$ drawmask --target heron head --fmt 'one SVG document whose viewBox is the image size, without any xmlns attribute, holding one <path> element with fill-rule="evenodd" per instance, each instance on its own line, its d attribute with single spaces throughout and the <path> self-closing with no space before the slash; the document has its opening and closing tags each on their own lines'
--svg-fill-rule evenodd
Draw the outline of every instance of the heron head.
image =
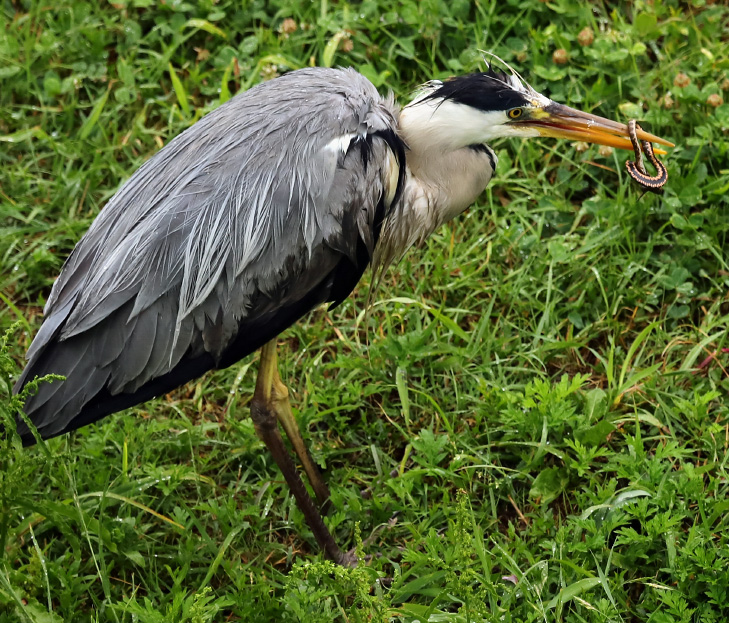
<svg viewBox="0 0 729 623">
<path fill-rule="evenodd" d="M 562 105 L 536 91 L 514 71 L 510 74 L 490 68 L 486 71 L 455 77 L 445 81 L 434 81 L 427 83 L 413 101 L 403 111 L 403 115 L 417 118 L 422 131 L 440 135 L 441 143 L 457 148 L 478 143 L 486 143 L 496 138 L 507 137 L 556 137 L 632 150 L 627 125 Z M 637 134 L 639 139 L 670 146 L 674 144 L 640 129 Z"/>
</svg>

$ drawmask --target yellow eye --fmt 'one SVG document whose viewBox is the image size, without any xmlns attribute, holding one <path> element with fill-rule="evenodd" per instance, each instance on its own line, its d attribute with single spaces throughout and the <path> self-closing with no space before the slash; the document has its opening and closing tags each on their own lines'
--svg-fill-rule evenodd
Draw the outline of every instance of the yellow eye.
<svg viewBox="0 0 729 623">
<path fill-rule="evenodd" d="M 508 117 L 512 119 L 516 119 L 522 116 L 523 113 L 523 109 L 519 108 L 515 108 L 510 110 L 507 112 Z"/>
</svg>

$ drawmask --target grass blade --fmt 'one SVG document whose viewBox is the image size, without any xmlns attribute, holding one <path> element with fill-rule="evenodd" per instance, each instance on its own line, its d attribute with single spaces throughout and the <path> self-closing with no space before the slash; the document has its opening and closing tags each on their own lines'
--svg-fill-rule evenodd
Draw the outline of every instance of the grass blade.
<svg viewBox="0 0 729 623">
<path fill-rule="evenodd" d="M 169 73 L 177 99 L 179 105 L 185 114 L 186 117 L 190 117 L 192 113 L 185 89 L 183 83 L 179 78 L 172 64 L 168 62 L 168 67 Z"/>
<path fill-rule="evenodd" d="M 99 99 L 94 106 L 91 113 L 82 126 L 79 133 L 79 139 L 84 140 L 88 137 L 101 116 L 108 99 L 111 87 L 110 85 Z"/>
</svg>

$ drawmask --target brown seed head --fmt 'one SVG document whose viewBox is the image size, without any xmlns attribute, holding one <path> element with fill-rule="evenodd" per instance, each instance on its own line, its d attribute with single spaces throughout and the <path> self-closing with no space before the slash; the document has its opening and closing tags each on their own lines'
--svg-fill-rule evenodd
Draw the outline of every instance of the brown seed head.
<svg viewBox="0 0 729 623">
<path fill-rule="evenodd" d="M 584 47 L 592 44 L 594 40 L 594 32 L 590 27 L 586 27 L 578 33 L 577 39 L 579 44 Z"/>
<path fill-rule="evenodd" d="M 673 83 L 675 87 L 683 88 L 687 86 L 692 82 L 688 75 L 680 71 L 675 77 Z"/>
<path fill-rule="evenodd" d="M 553 52 L 552 60 L 556 64 L 562 65 L 567 63 L 569 59 L 567 51 L 561 48 Z"/>
<path fill-rule="evenodd" d="M 715 108 L 723 104 L 723 98 L 718 94 L 710 94 L 707 98 L 706 103 L 710 106 Z"/>
<path fill-rule="evenodd" d="M 291 18 L 284 19 L 279 28 L 279 30 L 282 34 L 287 35 L 291 34 L 297 30 L 298 28 L 297 24 L 295 20 Z"/>
</svg>

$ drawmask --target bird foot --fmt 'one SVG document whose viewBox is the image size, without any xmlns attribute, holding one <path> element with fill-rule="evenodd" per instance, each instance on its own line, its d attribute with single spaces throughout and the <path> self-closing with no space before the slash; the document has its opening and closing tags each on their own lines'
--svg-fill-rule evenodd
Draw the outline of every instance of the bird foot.
<svg viewBox="0 0 729 623">
<path fill-rule="evenodd" d="M 359 562 L 369 563 L 374 558 L 381 558 L 382 554 L 378 552 L 360 557 L 357 556 L 357 546 L 346 552 L 342 552 L 340 558 L 334 562 L 343 566 L 351 568 L 356 568 Z M 388 522 L 377 527 L 371 533 L 362 543 L 360 547 L 360 551 L 371 546 L 377 536 L 381 534 L 384 530 L 389 530 L 396 524 L 398 513 L 394 513 Z"/>
<path fill-rule="evenodd" d="M 357 556 L 357 548 L 355 547 L 346 552 L 342 552 L 341 558 L 335 562 L 341 566 L 349 568 L 357 568 L 360 563 L 369 564 L 373 559 L 382 557 L 382 553 L 378 552 L 374 554 L 368 554 L 361 557 Z"/>
</svg>

